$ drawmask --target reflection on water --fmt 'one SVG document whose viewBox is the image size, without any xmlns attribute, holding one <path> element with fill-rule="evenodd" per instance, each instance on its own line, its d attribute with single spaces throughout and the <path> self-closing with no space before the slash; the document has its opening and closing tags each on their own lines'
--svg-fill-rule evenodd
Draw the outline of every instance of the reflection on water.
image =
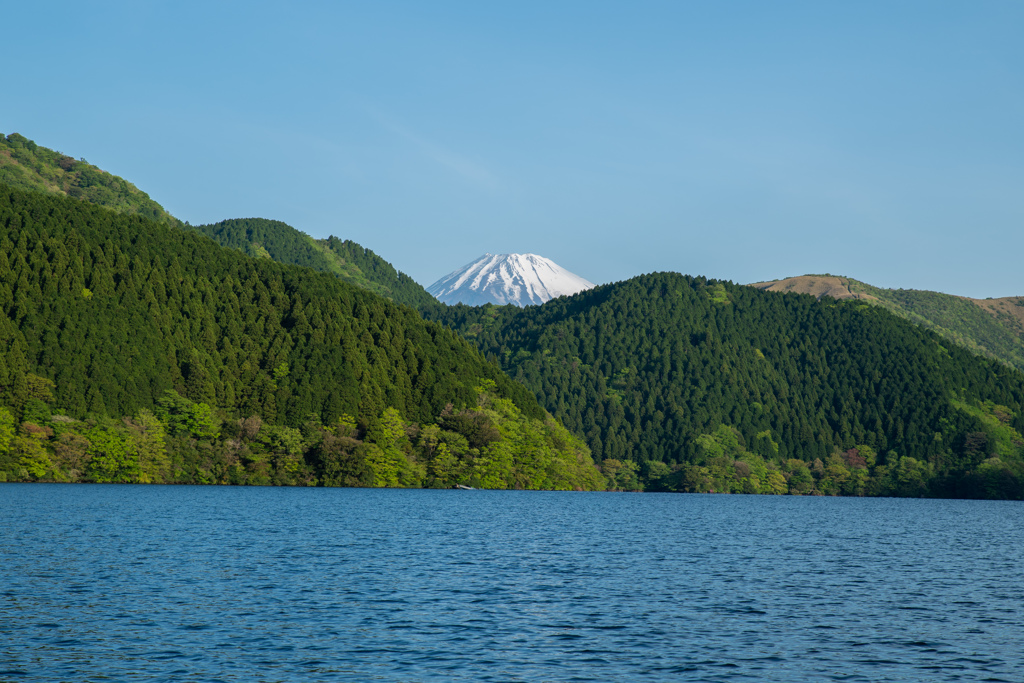
<svg viewBox="0 0 1024 683">
<path fill-rule="evenodd" d="M 458 681 L 761 680 L 773 681 L 1020 680 L 1024 665 L 1024 507 L 1014 502 L 521 492 L 56 485 L 0 485 L 0 681 L 113 680 L 309 681 L 314 680 Z"/>
</svg>

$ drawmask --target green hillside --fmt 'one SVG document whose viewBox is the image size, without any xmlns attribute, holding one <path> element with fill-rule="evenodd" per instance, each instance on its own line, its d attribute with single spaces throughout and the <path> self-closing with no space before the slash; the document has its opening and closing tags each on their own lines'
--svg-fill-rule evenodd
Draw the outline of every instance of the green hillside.
<svg viewBox="0 0 1024 683">
<path fill-rule="evenodd" d="M 963 297 L 923 290 L 885 289 L 854 281 L 853 288 L 875 297 L 879 305 L 898 315 L 930 329 L 976 352 L 1002 361 L 1024 372 L 1024 329 L 1017 318 L 998 315 L 982 306 L 980 302 Z"/>
<path fill-rule="evenodd" d="M 436 301 L 420 285 L 369 250 L 353 242 L 332 237 L 319 241 L 282 222 L 258 218 L 226 220 L 215 224 L 193 226 L 182 223 L 165 211 L 163 207 L 128 181 L 99 169 L 89 163 L 41 146 L 19 134 L 15 133 L 5 136 L 0 133 L 0 183 L 32 191 L 69 196 L 125 214 L 139 215 L 170 225 L 187 228 L 202 233 L 222 245 L 237 249 L 256 257 L 267 257 L 282 263 L 299 265 L 333 273 L 345 281 L 400 303 L 419 309 L 436 305 Z"/>
<path fill-rule="evenodd" d="M 63 197 L 23 191 L 0 184 L 0 472 L 6 480 L 172 481 L 256 483 L 330 483 L 372 485 L 450 485 L 461 481 L 490 487 L 593 488 L 602 484 L 585 447 L 547 416 L 531 395 L 450 330 L 422 320 L 415 311 L 324 274 L 228 250 L 197 234 Z"/>
<path fill-rule="evenodd" d="M 341 240 L 332 236 L 324 240 L 316 240 L 283 222 L 257 218 L 227 220 L 214 224 L 188 227 L 209 237 L 221 245 L 240 250 L 253 257 L 269 258 L 282 263 L 298 265 L 336 274 L 341 279 L 395 301 L 417 309 L 437 305 L 436 300 L 421 286 L 368 249 L 348 240 Z"/>
<path fill-rule="evenodd" d="M 176 225 L 180 223 L 146 194 L 124 179 L 101 170 L 82 159 L 78 160 L 39 145 L 19 134 L 15 133 L 5 136 L 0 133 L 0 183 L 33 191 L 69 196 L 114 210 L 119 213 L 139 215 L 167 224 Z"/>
<path fill-rule="evenodd" d="M 640 277 L 529 308 L 456 306 L 438 310 L 434 317 L 464 334 L 534 392 L 541 404 L 586 441 L 608 476 L 625 488 L 639 485 L 672 490 L 1024 497 L 1024 374 L 987 360 L 863 301 L 764 292 L 750 287 L 668 273 Z"/>
<path fill-rule="evenodd" d="M 0 480 L 139 481 L 414 486 L 472 485 L 499 488 L 602 488 L 763 493 L 1024 498 L 1024 375 L 1008 366 L 1024 369 L 1024 298 L 977 301 L 930 292 L 883 290 L 846 278 L 808 276 L 748 287 L 668 273 L 644 276 L 531 308 L 441 306 L 418 285 L 368 249 L 334 238 L 316 240 L 279 221 L 243 218 L 199 227 L 183 226 L 126 181 L 11 134 L 0 143 Z M 424 322 L 411 308 L 443 325 Z"/>
<path fill-rule="evenodd" d="M 751 285 L 760 289 L 811 294 L 817 297 L 828 296 L 838 299 L 856 298 L 882 307 L 901 317 L 923 326 L 977 353 L 994 358 L 1020 370 L 1024 370 L 1024 297 L 980 300 L 925 290 L 882 289 L 854 279 L 829 275 L 806 275 L 782 280 L 758 283 Z"/>
</svg>

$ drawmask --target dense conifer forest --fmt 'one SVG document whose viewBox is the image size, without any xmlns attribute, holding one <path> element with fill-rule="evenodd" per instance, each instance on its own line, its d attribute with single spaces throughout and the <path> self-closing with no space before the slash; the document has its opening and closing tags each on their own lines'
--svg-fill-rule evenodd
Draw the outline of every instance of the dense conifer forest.
<svg viewBox="0 0 1024 683">
<path fill-rule="evenodd" d="M 884 289 L 858 282 L 852 285 L 854 289 L 876 297 L 878 304 L 897 315 L 919 324 L 976 352 L 1002 361 L 1024 372 L 1024 330 L 1020 318 L 986 310 L 982 305 L 969 299 L 942 293 L 918 290 Z M 1024 307 L 1024 298 L 1009 298 L 1018 307 Z"/>
<path fill-rule="evenodd" d="M 664 490 L 1024 497 L 1024 374 L 979 356 L 865 302 L 769 292 L 702 278 L 661 272 L 602 287 L 536 307 L 454 306 L 438 310 L 434 317 L 462 333 L 534 392 L 540 402 L 571 430 L 583 437 L 615 486 Z"/>
<path fill-rule="evenodd" d="M 0 470 L 4 480 L 169 481 L 391 485 L 447 485 L 465 483 L 495 487 L 594 488 L 602 485 L 585 446 L 547 416 L 528 392 L 451 331 L 424 321 L 415 311 L 316 271 L 247 257 L 192 232 L 63 197 L 31 193 L 0 184 Z"/>
<path fill-rule="evenodd" d="M 422 310 L 438 305 L 435 299 L 420 285 L 373 252 L 353 242 L 332 236 L 319 241 L 283 222 L 257 218 L 226 220 L 212 225 L 186 226 L 209 237 L 221 245 L 240 250 L 253 257 L 269 258 L 282 263 L 293 264 L 333 273 L 345 281 L 400 303 Z"/>
<path fill-rule="evenodd" d="M 840 299 L 858 298 L 867 303 L 878 305 L 897 315 L 929 329 L 948 339 L 975 352 L 1001 361 L 1024 372 L 1024 297 L 1013 296 L 996 299 L 974 299 L 927 290 L 883 289 L 851 278 L 825 274 L 821 275 L 807 275 L 754 284 L 750 286 L 773 291 L 793 291 Z"/>
</svg>

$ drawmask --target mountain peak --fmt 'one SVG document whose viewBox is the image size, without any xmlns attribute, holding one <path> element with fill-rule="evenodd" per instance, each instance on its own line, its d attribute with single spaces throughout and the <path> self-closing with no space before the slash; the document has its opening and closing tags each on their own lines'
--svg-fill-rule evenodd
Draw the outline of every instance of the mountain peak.
<svg viewBox="0 0 1024 683">
<path fill-rule="evenodd" d="M 496 254 L 487 253 L 472 262 L 442 278 L 427 288 L 428 292 L 444 303 L 450 304 L 463 303 L 471 305 L 496 304 L 514 304 L 518 306 L 541 304 L 556 297 L 574 294 L 595 287 L 594 283 L 566 270 L 547 258 L 534 254 Z"/>
</svg>

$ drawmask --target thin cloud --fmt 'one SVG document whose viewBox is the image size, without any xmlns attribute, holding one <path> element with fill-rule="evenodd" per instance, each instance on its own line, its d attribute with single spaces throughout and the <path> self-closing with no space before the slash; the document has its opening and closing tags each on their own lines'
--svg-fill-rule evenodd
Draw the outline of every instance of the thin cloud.
<svg viewBox="0 0 1024 683">
<path fill-rule="evenodd" d="M 504 186 L 489 169 L 467 157 L 424 137 L 405 126 L 397 123 L 390 118 L 371 108 L 369 113 L 382 127 L 412 144 L 421 153 L 436 164 L 449 170 L 470 184 L 493 192 L 500 189 Z"/>
</svg>

